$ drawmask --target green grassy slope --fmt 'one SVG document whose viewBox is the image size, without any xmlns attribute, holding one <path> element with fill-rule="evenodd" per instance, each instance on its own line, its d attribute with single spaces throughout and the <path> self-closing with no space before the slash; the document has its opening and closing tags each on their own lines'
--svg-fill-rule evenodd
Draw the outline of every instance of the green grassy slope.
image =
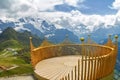
<svg viewBox="0 0 120 80">
<path fill-rule="evenodd" d="M 8 28 L 4 31 L 2 31 L 4 32 L 0 34 L 0 68 L 1 66 L 5 68 L 4 70 L 2 69 L 0 69 L 0 77 L 9 76 L 16 75 L 27 74 L 31 74 L 33 73 L 33 69 L 30 63 L 30 56 L 29 41 L 29 37 L 31 37 L 32 35 L 33 39 L 33 43 L 38 46 L 41 42 L 41 39 L 38 37 L 33 35 L 29 32 L 26 31 L 21 33 L 17 32 L 13 29 L 12 28 Z"/>
<path fill-rule="evenodd" d="M 2 42 L 0 45 L 0 49 L 2 50 L 6 48 L 22 48 L 22 46 L 18 41 L 11 39 L 12 40 L 7 40 Z"/>
</svg>

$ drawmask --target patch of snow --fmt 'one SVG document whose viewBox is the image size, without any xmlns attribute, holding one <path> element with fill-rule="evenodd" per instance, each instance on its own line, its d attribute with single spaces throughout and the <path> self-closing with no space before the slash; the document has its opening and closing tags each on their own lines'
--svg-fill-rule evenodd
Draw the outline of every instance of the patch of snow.
<svg viewBox="0 0 120 80">
<path fill-rule="evenodd" d="M 0 32 L 1 33 L 2 33 L 1 29 Z"/>
<path fill-rule="evenodd" d="M 28 29 L 23 27 L 23 26 L 19 27 L 15 27 L 14 29 L 17 31 L 23 30 L 32 31 Z"/>
<path fill-rule="evenodd" d="M 58 29 L 65 29 L 65 28 L 58 24 L 54 24 L 57 30 Z"/>
<path fill-rule="evenodd" d="M 47 38 L 54 36 L 56 34 L 49 34 L 45 35 L 46 39 Z"/>
</svg>

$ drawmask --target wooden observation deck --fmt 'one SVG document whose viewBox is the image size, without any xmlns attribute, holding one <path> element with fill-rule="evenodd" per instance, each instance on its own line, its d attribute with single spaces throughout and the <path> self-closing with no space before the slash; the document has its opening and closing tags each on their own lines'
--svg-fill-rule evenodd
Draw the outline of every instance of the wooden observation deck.
<svg viewBox="0 0 120 80">
<path fill-rule="evenodd" d="M 48 42 L 47 40 L 43 41 L 43 42 L 40 47 L 36 48 L 33 46 L 32 42 L 32 38 L 30 38 L 31 54 L 31 62 L 34 68 L 34 71 L 37 76 L 40 80 L 101 80 L 110 75 L 113 73 L 114 68 L 116 61 L 117 54 L 118 48 L 118 37 L 116 34 L 115 38 L 115 42 L 113 43 L 110 37 L 112 37 L 109 35 L 108 41 L 106 44 L 102 45 L 97 44 L 90 39 L 90 34 L 88 37 L 88 41 L 86 42 L 84 42 L 84 38 L 81 38 L 81 44 L 75 44 L 71 43 L 68 39 L 66 39 L 60 44 L 55 44 L 57 45 Z M 110 79 L 112 80 L 112 78 Z"/>
</svg>

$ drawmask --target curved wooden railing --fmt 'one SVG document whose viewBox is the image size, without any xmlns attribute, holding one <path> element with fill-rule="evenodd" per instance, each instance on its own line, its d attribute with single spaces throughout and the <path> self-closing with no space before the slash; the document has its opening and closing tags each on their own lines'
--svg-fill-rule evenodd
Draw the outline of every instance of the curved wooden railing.
<svg viewBox="0 0 120 80">
<path fill-rule="evenodd" d="M 110 42 L 110 47 L 109 44 L 105 44 L 105 47 L 104 45 L 92 44 L 87 43 L 79 44 L 62 44 L 54 45 L 44 46 L 36 48 L 33 47 L 32 42 L 31 44 L 31 62 L 34 67 L 35 67 L 36 64 L 41 61 L 45 59 L 51 58 L 54 57 L 64 56 L 71 55 L 78 55 L 82 56 L 82 59 L 78 60 L 78 64 L 76 65 L 75 66 L 69 73 L 64 75 L 61 79 L 62 80 L 72 80 L 74 76 L 76 78 L 73 80 L 97 80 L 102 78 L 112 73 L 113 72 L 116 61 L 117 51 L 117 47 L 116 43 L 115 45 L 111 43 Z"/>
</svg>

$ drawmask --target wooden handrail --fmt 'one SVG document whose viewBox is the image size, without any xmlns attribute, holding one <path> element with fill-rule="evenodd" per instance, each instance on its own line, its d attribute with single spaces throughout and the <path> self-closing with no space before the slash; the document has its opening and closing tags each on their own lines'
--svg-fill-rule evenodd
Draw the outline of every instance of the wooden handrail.
<svg viewBox="0 0 120 80">
<path fill-rule="evenodd" d="M 78 59 L 78 62 L 76 66 L 75 64 L 75 67 L 68 72 L 70 73 L 65 73 L 65 75 L 59 80 L 98 80 L 112 73 L 113 72 L 116 60 L 118 48 L 117 47 L 117 38 L 119 37 L 116 37 L 116 44 L 115 46 L 109 38 L 108 42 L 104 45 L 92 44 L 87 43 L 81 44 L 65 44 L 51 45 L 41 46 L 37 48 L 34 48 L 33 44 L 31 42 L 31 62 L 33 66 L 34 67 L 35 67 L 37 63 L 45 59 L 62 56 L 73 55 L 81 56 L 81 59 Z M 84 41 L 84 38 L 80 39 L 83 41 Z M 88 42 L 90 42 L 89 40 Z M 109 64 L 108 62 L 109 60 Z"/>
</svg>

